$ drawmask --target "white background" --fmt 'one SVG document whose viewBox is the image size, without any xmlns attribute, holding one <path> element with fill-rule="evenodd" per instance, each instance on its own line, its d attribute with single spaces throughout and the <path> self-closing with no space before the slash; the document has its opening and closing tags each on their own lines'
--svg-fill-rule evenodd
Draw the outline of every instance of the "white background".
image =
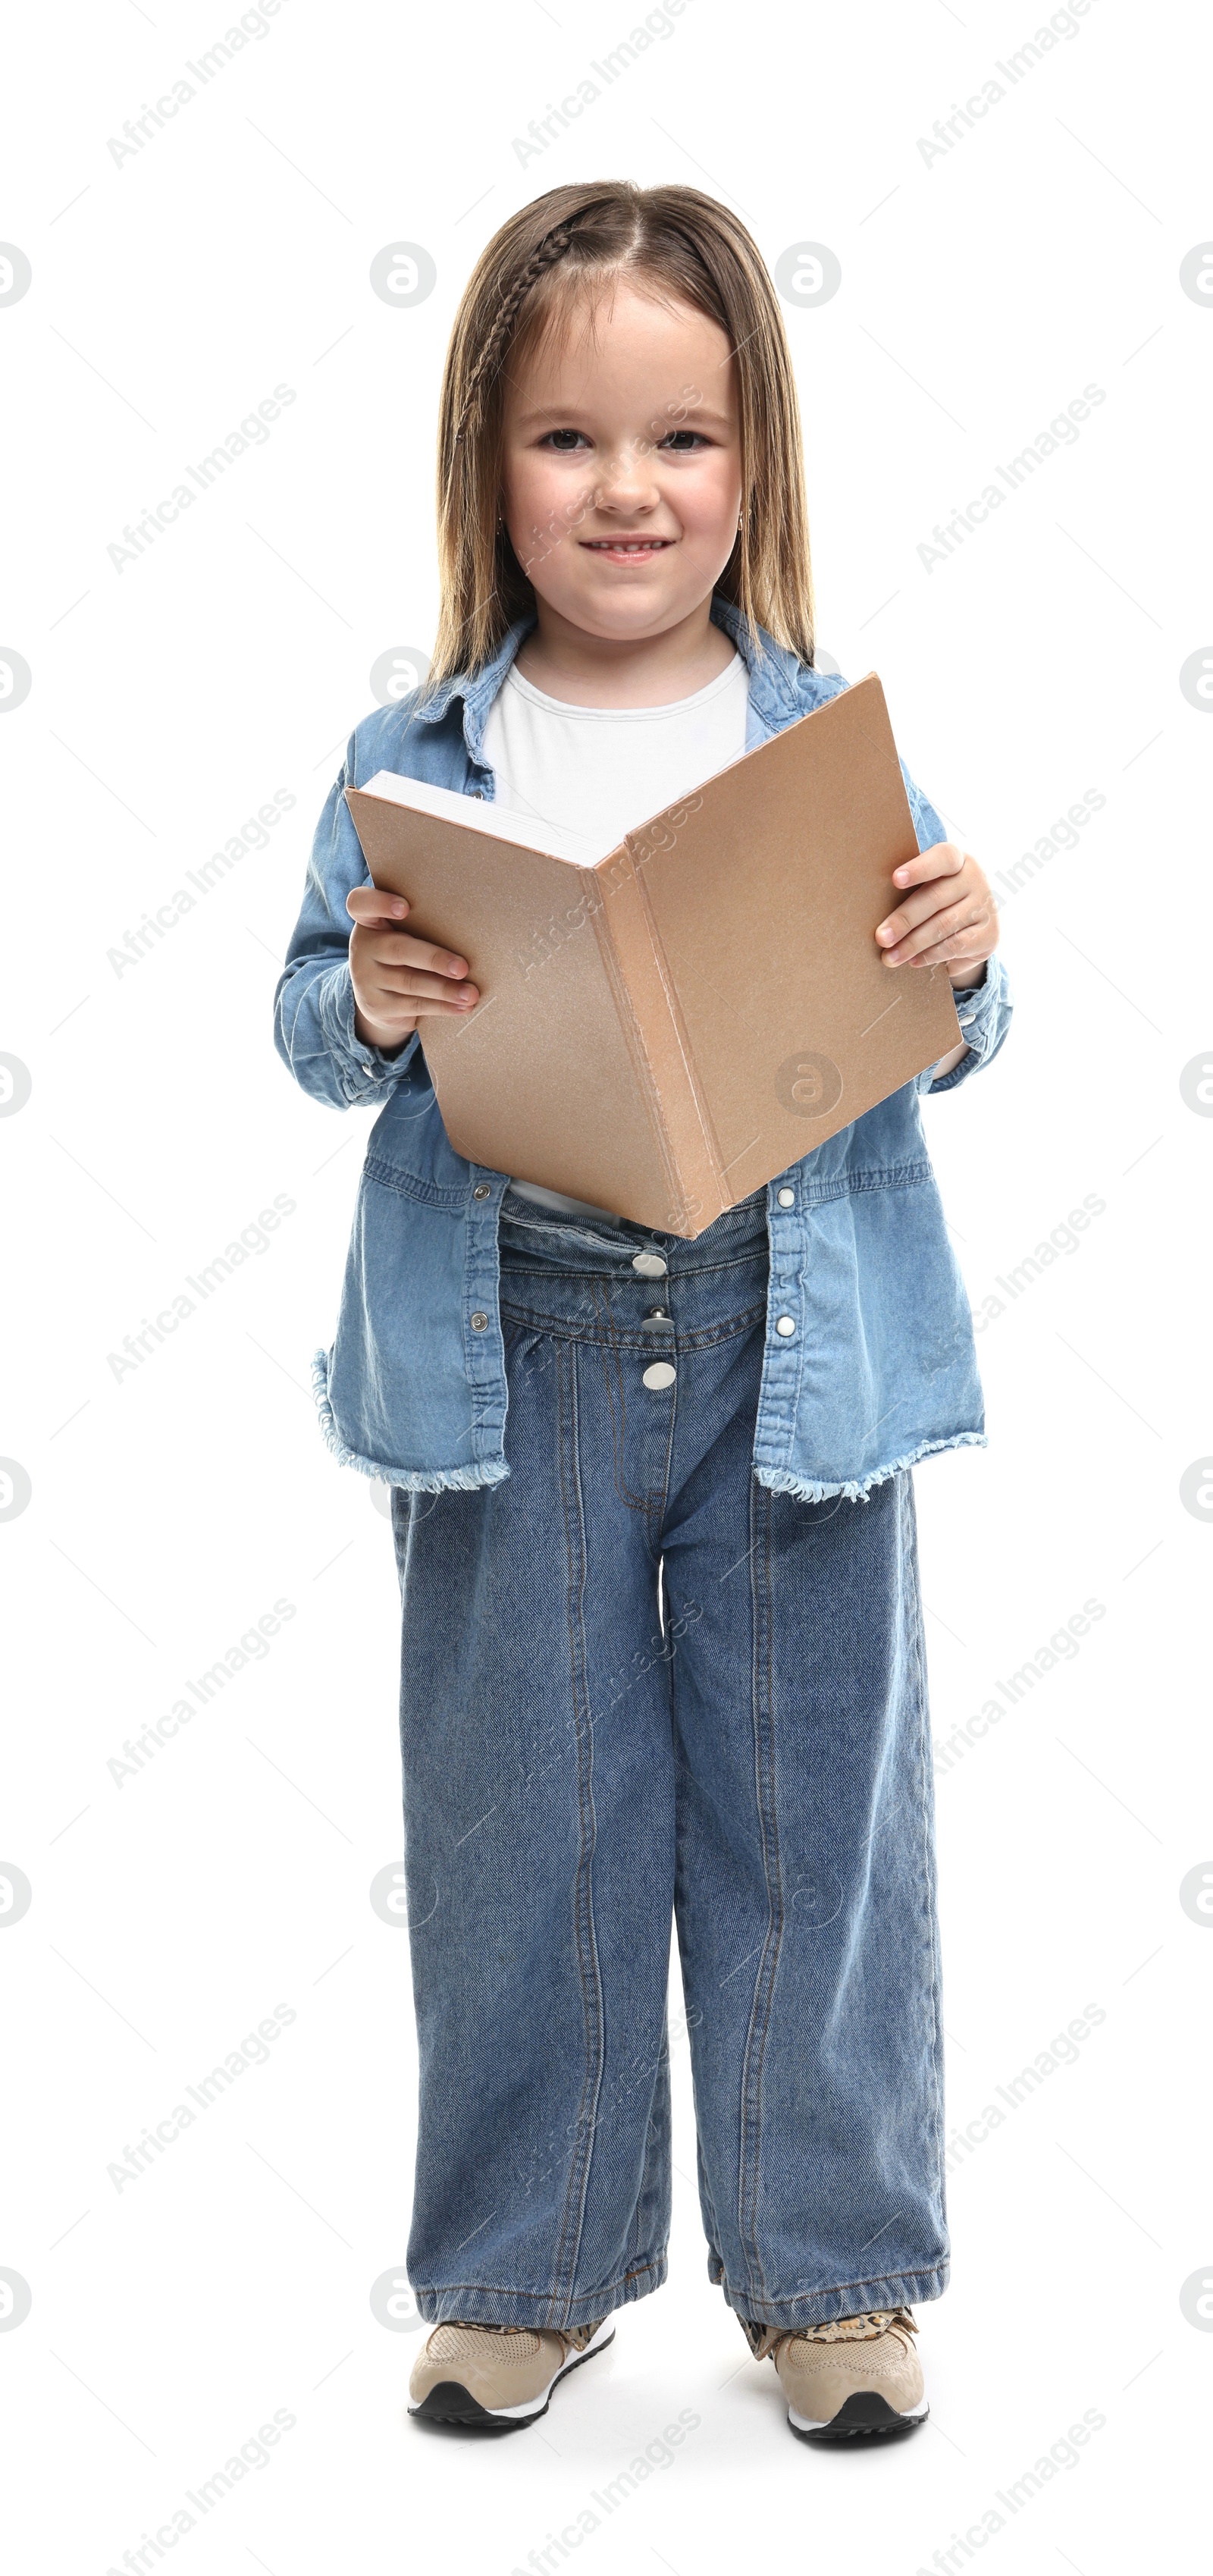
<svg viewBox="0 0 1213 2576">
<path fill-rule="evenodd" d="M 22 2570 L 115 2568 L 279 2408 L 298 2420 L 273 2453 L 177 2542 L 187 2571 L 522 2567 L 686 2407 L 699 2427 L 574 2549 L 591 2570 L 812 2562 L 912 2576 L 971 2528 L 998 2567 L 1112 2576 L 1157 2561 L 1208 2395 L 1213 2339 L 1181 2313 L 1180 2286 L 1213 2267 L 1198 2071 L 1212 1948 L 1178 1888 L 1213 1849 L 1200 1724 L 1211 1530 L 1179 1495 L 1213 1430 L 1206 1373 L 1208 1248 L 1198 1229 L 1213 1127 L 1178 1084 L 1211 1039 L 1201 793 L 1213 725 L 1178 673 L 1213 637 L 1204 495 L 1212 312 L 1181 289 L 1180 259 L 1208 235 L 1208 38 L 1195 10 L 1099 0 L 964 138 L 929 164 L 915 146 L 1035 31 L 1027 0 L 882 0 L 864 10 L 696 0 L 563 135 L 522 163 L 512 144 L 631 30 L 625 6 L 518 0 L 451 11 L 292 0 L 160 132 L 118 164 L 106 145 L 225 31 L 220 6 L 95 0 L 10 20 L 1 231 L 33 264 L 29 292 L 2 306 L 10 569 L 0 640 L 33 674 L 0 723 L 10 819 L 1 1047 L 30 1069 L 31 1097 L 4 1120 L 9 1298 L 1 1446 L 33 1488 L 2 1528 L 13 1717 L 3 1847 L 34 1893 L 0 1944 L 10 1991 L 2 2263 L 30 2285 L 30 2315 L 0 2337 Z M 1013 864 L 1089 788 L 1107 800 L 1081 836 L 1005 903 L 1014 1035 L 992 1071 L 929 1109 L 930 1138 L 975 1306 L 1089 1193 L 1103 1212 L 981 1335 L 991 1445 L 929 1462 L 917 1477 L 937 1740 L 946 1738 L 1090 1596 L 1105 1615 L 938 1784 L 952 2124 L 965 2125 L 1090 2002 L 1106 2015 L 1069 2064 L 965 2158 L 953 2181 L 954 2287 L 920 2317 L 934 2415 L 912 2443 L 858 2456 L 806 2451 L 704 2272 L 684 2042 L 678 2048 L 674 2279 L 516 2442 L 475 2447 L 420 2434 L 402 2412 L 417 2337 L 378 2324 L 368 2291 L 404 2255 L 415 2095 L 405 1939 L 371 1910 L 368 1885 L 400 1851 L 394 1566 L 374 1488 L 330 1460 L 305 1391 L 310 1352 L 331 1335 L 366 1119 L 309 1103 L 271 1051 L 270 994 L 299 901 L 309 833 L 383 651 L 433 642 L 432 444 L 442 350 L 472 258 L 511 209 L 560 180 L 607 175 L 697 183 L 739 208 L 770 262 L 802 239 L 834 249 L 843 284 L 820 308 L 786 307 L 805 417 L 821 641 L 849 677 L 877 668 L 910 769 L 990 871 Z M 297 2017 L 229 2094 L 121 2191 L 106 2169 L 280 2001 Z M 296 394 L 266 439 L 120 571 L 106 549 L 279 383 Z M 1107 398 L 1003 509 L 928 572 L 916 549 L 1090 382 Z M 296 1203 L 270 1242 L 120 1381 L 107 1358 L 279 1193 Z M 118 1784 L 107 1764 L 280 1598 L 296 1615 L 196 1721 Z M 271 836 L 126 972 L 108 954 L 280 788 L 296 800 Z M 1089 2408 L 1105 2426 L 998 2531 L 979 2518 Z M 438 286 L 411 310 L 371 293 L 373 255 L 401 238 L 431 250 Z"/>
</svg>

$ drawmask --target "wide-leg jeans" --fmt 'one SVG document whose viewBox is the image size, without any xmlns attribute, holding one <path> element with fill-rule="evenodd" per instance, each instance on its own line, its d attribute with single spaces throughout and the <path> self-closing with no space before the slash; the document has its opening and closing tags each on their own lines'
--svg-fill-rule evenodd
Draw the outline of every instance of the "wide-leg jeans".
<svg viewBox="0 0 1213 2576">
<path fill-rule="evenodd" d="M 947 2283 L 940 2008 L 929 1727 L 911 1476 L 899 1472 L 859 1499 L 806 1503 L 758 1484 L 751 1467 L 767 1299 L 765 1193 L 730 1212 L 694 1242 L 611 1221 L 555 1214 L 508 1191 L 499 1231 L 508 1395 L 506 1480 L 481 1489 L 392 1494 L 403 1609 L 401 1715 L 411 1956 L 420 2053 L 419 2132 L 408 2270 L 423 2317 L 542 2327 L 591 2322 L 664 2281 L 671 2197 L 668 1981 L 671 1923 L 676 1923 L 694 2088 L 700 2201 L 711 2275 L 742 2319 L 789 2327 L 938 2296 Z"/>
</svg>

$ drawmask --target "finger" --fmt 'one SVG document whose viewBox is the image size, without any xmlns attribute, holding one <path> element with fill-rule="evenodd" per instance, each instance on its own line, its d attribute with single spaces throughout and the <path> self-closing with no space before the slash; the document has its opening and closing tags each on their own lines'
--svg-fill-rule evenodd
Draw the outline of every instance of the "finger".
<svg viewBox="0 0 1213 2576">
<path fill-rule="evenodd" d="M 410 907 L 406 899 L 369 885 L 353 888 L 346 897 L 347 909 L 357 923 L 400 921 L 409 913 Z"/>
<path fill-rule="evenodd" d="M 882 946 L 891 946 L 906 929 L 929 917 L 932 911 L 959 900 L 988 899 L 988 886 L 973 860 L 966 858 L 960 871 L 933 876 L 926 881 L 877 926 L 875 935 Z"/>
<path fill-rule="evenodd" d="M 444 998 L 464 1008 L 473 1005 L 479 998 L 479 989 L 472 983 L 454 985 L 445 977 L 402 968 L 379 971 L 371 980 L 369 990 L 397 1000 L 424 997 L 428 999 Z"/>
<path fill-rule="evenodd" d="M 940 938 L 922 948 L 905 962 L 912 965 L 945 961 L 952 967 L 965 967 L 982 977 L 986 962 L 993 954 L 997 945 L 997 927 L 983 921 L 962 928 L 958 934 Z"/>
<path fill-rule="evenodd" d="M 412 1029 L 419 1018 L 444 1015 L 467 1019 L 470 1006 L 461 1006 L 445 996 L 441 998 L 418 997 L 407 1000 L 407 1008 L 399 996 L 384 994 L 374 999 L 372 1008 L 365 999 L 360 1005 L 364 1017 L 380 1027 L 397 1029 L 404 1033 Z"/>
<path fill-rule="evenodd" d="M 948 876 L 959 872 L 965 863 L 965 855 L 958 846 L 944 841 L 918 853 L 914 858 L 898 866 L 892 873 L 892 882 L 899 887 L 921 884 L 934 877 Z"/>
<path fill-rule="evenodd" d="M 376 997 L 363 995 L 359 1001 L 363 1019 L 379 1027 L 393 1029 L 407 1035 L 420 1019 L 437 1016 L 452 1016 L 465 1021 L 469 1018 L 473 1004 L 461 1005 L 445 997 L 402 997 L 386 994 Z"/>
<path fill-rule="evenodd" d="M 445 996 L 438 998 L 419 997 L 413 1006 L 418 1017 L 439 1016 L 453 1016 L 466 1019 L 479 997 L 473 989 L 470 1000 L 465 1003 L 451 1000 Z"/>
<path fill-rule="evenodd" d="M 931 918 L 941 907 L 941 903 L 952 904 L 958 899 L 955 879 L 945 880 L 936 879 L 910 896 L 878 926 L 875 935 L 882 947 L 891 948 L 922 922 Z"/>
<path fill-rule="evenodd" d="M 895 947 L 885 951 L 885 963 L 898 965 L 938 944 L 955 940 L 962 931 L 977 929 L 978 918 L 969 902 L 963 901 L 927 915 L 901 938 Z"/>
<path fill-rule="evenodd" d="M 369 952 L 378 965 L 411 966 L 458 978 L 466 977 L 469 970 L 468 959 L 456 953 L 406 933 L 376 930 L 371 937 Z"/>
<path fill-rule="evenodd" d="M 911 967 L 931 966 L 942 963 L 953 967 L 963 963 L 970 963 L 976 971 L 990 952 L 983 945 L 977 955 L 970 956 L 965 940 L 960 938 L 923 951 L 905 961 Z"/>
</svg>

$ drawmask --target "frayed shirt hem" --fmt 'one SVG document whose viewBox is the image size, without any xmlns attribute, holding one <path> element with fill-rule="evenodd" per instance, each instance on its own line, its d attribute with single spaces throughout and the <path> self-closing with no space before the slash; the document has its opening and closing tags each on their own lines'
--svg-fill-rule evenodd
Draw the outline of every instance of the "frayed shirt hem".
<svg viewBox="0 0 1213 2576">
<path fill-rule="evenodd" d="M 412 1492 L 439 1492 L 449 1490 L 472 1490 L 497 1483 L 508 1477 L 509 1469 L 503 1456 L 470 1466 L 457 1466 L 446 1469 L 421 1470 L 397 1467 L 385 1461 L 371 1459 L 350 1448 L 339 1431 L 329 1395 L 328 1382 L 329 1353 L 322 1349 L 314 1353 L 311 1370 L 312 1389 L 324 1441 L 340 1465 L 350 1467 L 363 1475 Z"/>
<path fill-rule="evenodd" d="M 759 1483 L 769 1490 L 789 1494 L 799 1500 L 815 1503 L 835 1498 L 857 1501 L 866 1500 L 874 1487 L 915 1465 L 930 1454 L 967 1445 L 988 1446 L 984 1432 L 967 1431 L 920 1443 L 916 1449 L 889 1463 L 879 1466 L 861 1479 L 849 1479 L 833 1482 L 805 1478 L 790 1471 L 756 1465 L 755 1474 Z"/>
</svg>

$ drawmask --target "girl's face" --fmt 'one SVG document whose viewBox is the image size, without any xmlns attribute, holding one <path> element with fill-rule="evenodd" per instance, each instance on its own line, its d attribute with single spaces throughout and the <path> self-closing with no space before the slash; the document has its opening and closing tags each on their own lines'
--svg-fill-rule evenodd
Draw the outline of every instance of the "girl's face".
<svg viewBox="0 0 1213 2576">
<path fill-rule="evenodd" d="M 621 279 L 593 310 L 575 316 L 562 349 L 552 341 L 518 367 L 508 381 L 503 424 L 502 508 L 512 545 L 541 605 L 589 635 L 621 644 L 661 634 L 688 618 L 711 594 L 734 546 L 742 493 L 734 363 L 726 335 L 711 319 L 683 303 L 659 304 Z"/>
</svg>

